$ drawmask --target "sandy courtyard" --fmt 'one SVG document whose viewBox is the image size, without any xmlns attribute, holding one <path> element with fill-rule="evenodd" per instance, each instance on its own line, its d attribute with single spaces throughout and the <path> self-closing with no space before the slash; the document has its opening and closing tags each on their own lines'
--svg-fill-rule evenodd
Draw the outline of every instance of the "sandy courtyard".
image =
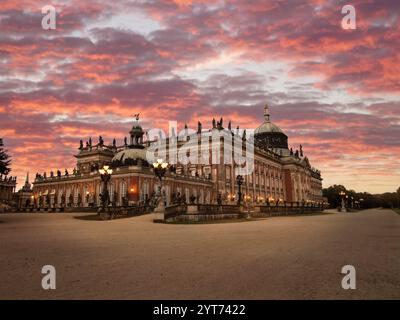
<svg viewBox="0 0 400 320">
<path fill-rule="evenodd" d="M 248 222 L 200 225 L 168 225 L 151 223 L 151 215 L 110 221 L 87 221 L 74 218 L 78 214 L 0 214 L 0 299 L 28 298 L 109 299 L 326 299 L 364 299 L 379 298 L 400 299 L 400 216 L 389 210 L 369 210 L 357 213 L 341 213 L 295 217 L 280 217 Z M 41 268 L 45 265 L 54 265 L 57 273 L 57 290 L 44 291 L 41 286 Z M 346 290 L 341 289 L 341 267 L 348 264 L 353 265 L 357 272 L 357 290 Z"/>
</svg>

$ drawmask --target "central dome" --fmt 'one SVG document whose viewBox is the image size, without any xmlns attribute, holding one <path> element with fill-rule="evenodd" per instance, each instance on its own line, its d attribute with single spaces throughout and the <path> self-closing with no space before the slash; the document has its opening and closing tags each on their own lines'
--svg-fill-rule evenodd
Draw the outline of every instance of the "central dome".
<svg viewBox="0 0 400 320">
<path fill-rule="evenodd" d="M 133 149 L 129 148 L 130 149 L 126 149 L 119 152 L 113 157 L 112 162 L 116 162 L 121 161 L 119 162 L 124 163 L 128 160 L 131 160 L 136 161 L 140 159 L 141 160 L 147 161 L 146 156 L 146 149 L 142 149 L 136 148 Z"/>
<path fill-rule="evenodd" d="M 260 147 L 267 149 L 267 148 L 278 149 L 288 149 L 288 138 L 284 132 L 276 125 L 270 121 L 269 107 L 265 104 L 264 111 L 264 123 L 254 130 L 254 136 L 255 140 Z"/>
<path fill-rule="evenodd" d="M 254 134 L 258 134 L 265 133 L 274 132 L 283 133 L 283 131 L 276 125 L 271 122 L 265 122 L 257 128 L 255 129 Z"/>
<path fill-rule="evenodd" d="M 145 166 L 148 165 L 146 154 L 147 154 L 147 150 L 143 144 L 143 139 L 144 131 L 140 125 L 137 116 L 136 120 L 130 132 L 130 145 L 127 144 L 127 140 L 125 137 L 125 149 L 120 151 L 113 157 L 112 162 L 113 166 L 117 167 L 122 166 L 136 165 L 141 164 Z"/>
</svg>

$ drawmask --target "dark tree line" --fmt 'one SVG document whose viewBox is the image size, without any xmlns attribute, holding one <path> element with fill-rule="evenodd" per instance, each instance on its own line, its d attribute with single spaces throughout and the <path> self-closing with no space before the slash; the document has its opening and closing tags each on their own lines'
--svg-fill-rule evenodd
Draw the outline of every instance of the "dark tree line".
<svg viewBox="0 0 400 320">
<path fill-rule="evenodd" d="M 400 208 L 400 186 L 396 192 L 389 192 L 381 194 L 372 194 L 365 192 L 357 192 L 353 190 L 348 190 L 342 185 L 334 185 L 327 188 L 323 189 L 323 196 L 327 198 L 329 203 L 332 208 L 336 208 L 340 206 L 341 200 L 340 192 L 345 192 L 349 199 L 359 202 L 361 208 L 367 209 L 368 208 L 384 207 L 385 208 Z"/>
<path fill-rule="evenodd" d="M 4 149 L 3 139 L 0 138 L 0 174 L 5 175 L 6 175 L 11 171 L 10 167 L 11 163 L 11 159 L 9 155 L 7 154 L 7 150 Z"/>
</svg>

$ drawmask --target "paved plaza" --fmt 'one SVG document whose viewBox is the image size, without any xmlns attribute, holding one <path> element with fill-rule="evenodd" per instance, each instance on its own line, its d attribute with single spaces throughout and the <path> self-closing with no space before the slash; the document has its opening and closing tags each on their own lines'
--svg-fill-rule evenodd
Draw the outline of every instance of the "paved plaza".
<svg viewBox="0 0 400 320">
<path fill-rule="evenodd" d="M 46 214 L 42 213 L 0 214 L 0 299 L 198 299 L 400 299 L 400 216 L 390 210 L 373 209 L 355 213 L 328 213 L 320 215 L 289 217 L 278 217 L 246 222 L 193 225 L 171 224 L 155 224 L 151 222 L 152 215 L 107 221 L 92 221 L 75 218 L 84 215 L 70 213 Z M 57 290 L 44 291 L 41 286 L 41 268 L 45 265 L 53 265 L 57 269 Z M 343 290 L 341 286 L 341 268 L 345 265 L 354 265 L 357 273 L 357 290 Z"/>
</svg>

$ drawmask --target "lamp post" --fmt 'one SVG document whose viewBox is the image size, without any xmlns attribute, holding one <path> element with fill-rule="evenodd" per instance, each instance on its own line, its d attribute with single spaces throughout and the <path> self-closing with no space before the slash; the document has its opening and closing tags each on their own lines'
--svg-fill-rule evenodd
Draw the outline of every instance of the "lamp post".
<svg viewBox="0 0 400 320">
<path fill-rule="evenodd" d="M 360 205 L 360 209 L 363 209 L 363 204 L 364 200 L 362 197 L 360 200 L 359 198 Z"/>
<path fill-rule="evenodd" d="M 341 210 L 339 211 L 343 211 L 346 212 L 346 210 L 345 199 L 344 201 L 346 194 L 344 191 L 341 191 L 339 194 L 341 198 Z"/>
<path fill-rule="evenodd" d="M 105 208 L 108 206 L 110 198 L 109 195 L 108 188 L 108 184 L 111 178 L 111 173 L 112 175 L 113 170 L 108 167 L 110 166 L 103 166 L 103 168 L 98 170 L 101 178 L 102 183 L 103 181 L 103 186 L 102 190 L 103 190 L 101 197 L 101 202 L 102 210 L 105 211 Z"/>
<path fill-rule="evenodd" d="M 162 179 L 165 175 L 168 167 L 168 163 L 164 162 L 163 159 L 158 159 L 157 162 L 153 163 L 153 167 L 155 175 L 159 180 L 160 184 L 158 190 L 158 197 L 159 199 L 157 207 L 155 210 L 156 213 L 164 214 L 165 210 L 165 200 L 162 191 Z M 164 218 L 163 216 L 162 219 Z"/>
<path fill-rule="evenodd" d="M 241 187 L 243 183 L 243 179 L 244 180 L 242 175 L 238 175 L 236 179 L 236 181 L 238 185 L 238 199 L 237 204 L 240 206 L 241 205 L 242 191 Z"/>
</svg>

